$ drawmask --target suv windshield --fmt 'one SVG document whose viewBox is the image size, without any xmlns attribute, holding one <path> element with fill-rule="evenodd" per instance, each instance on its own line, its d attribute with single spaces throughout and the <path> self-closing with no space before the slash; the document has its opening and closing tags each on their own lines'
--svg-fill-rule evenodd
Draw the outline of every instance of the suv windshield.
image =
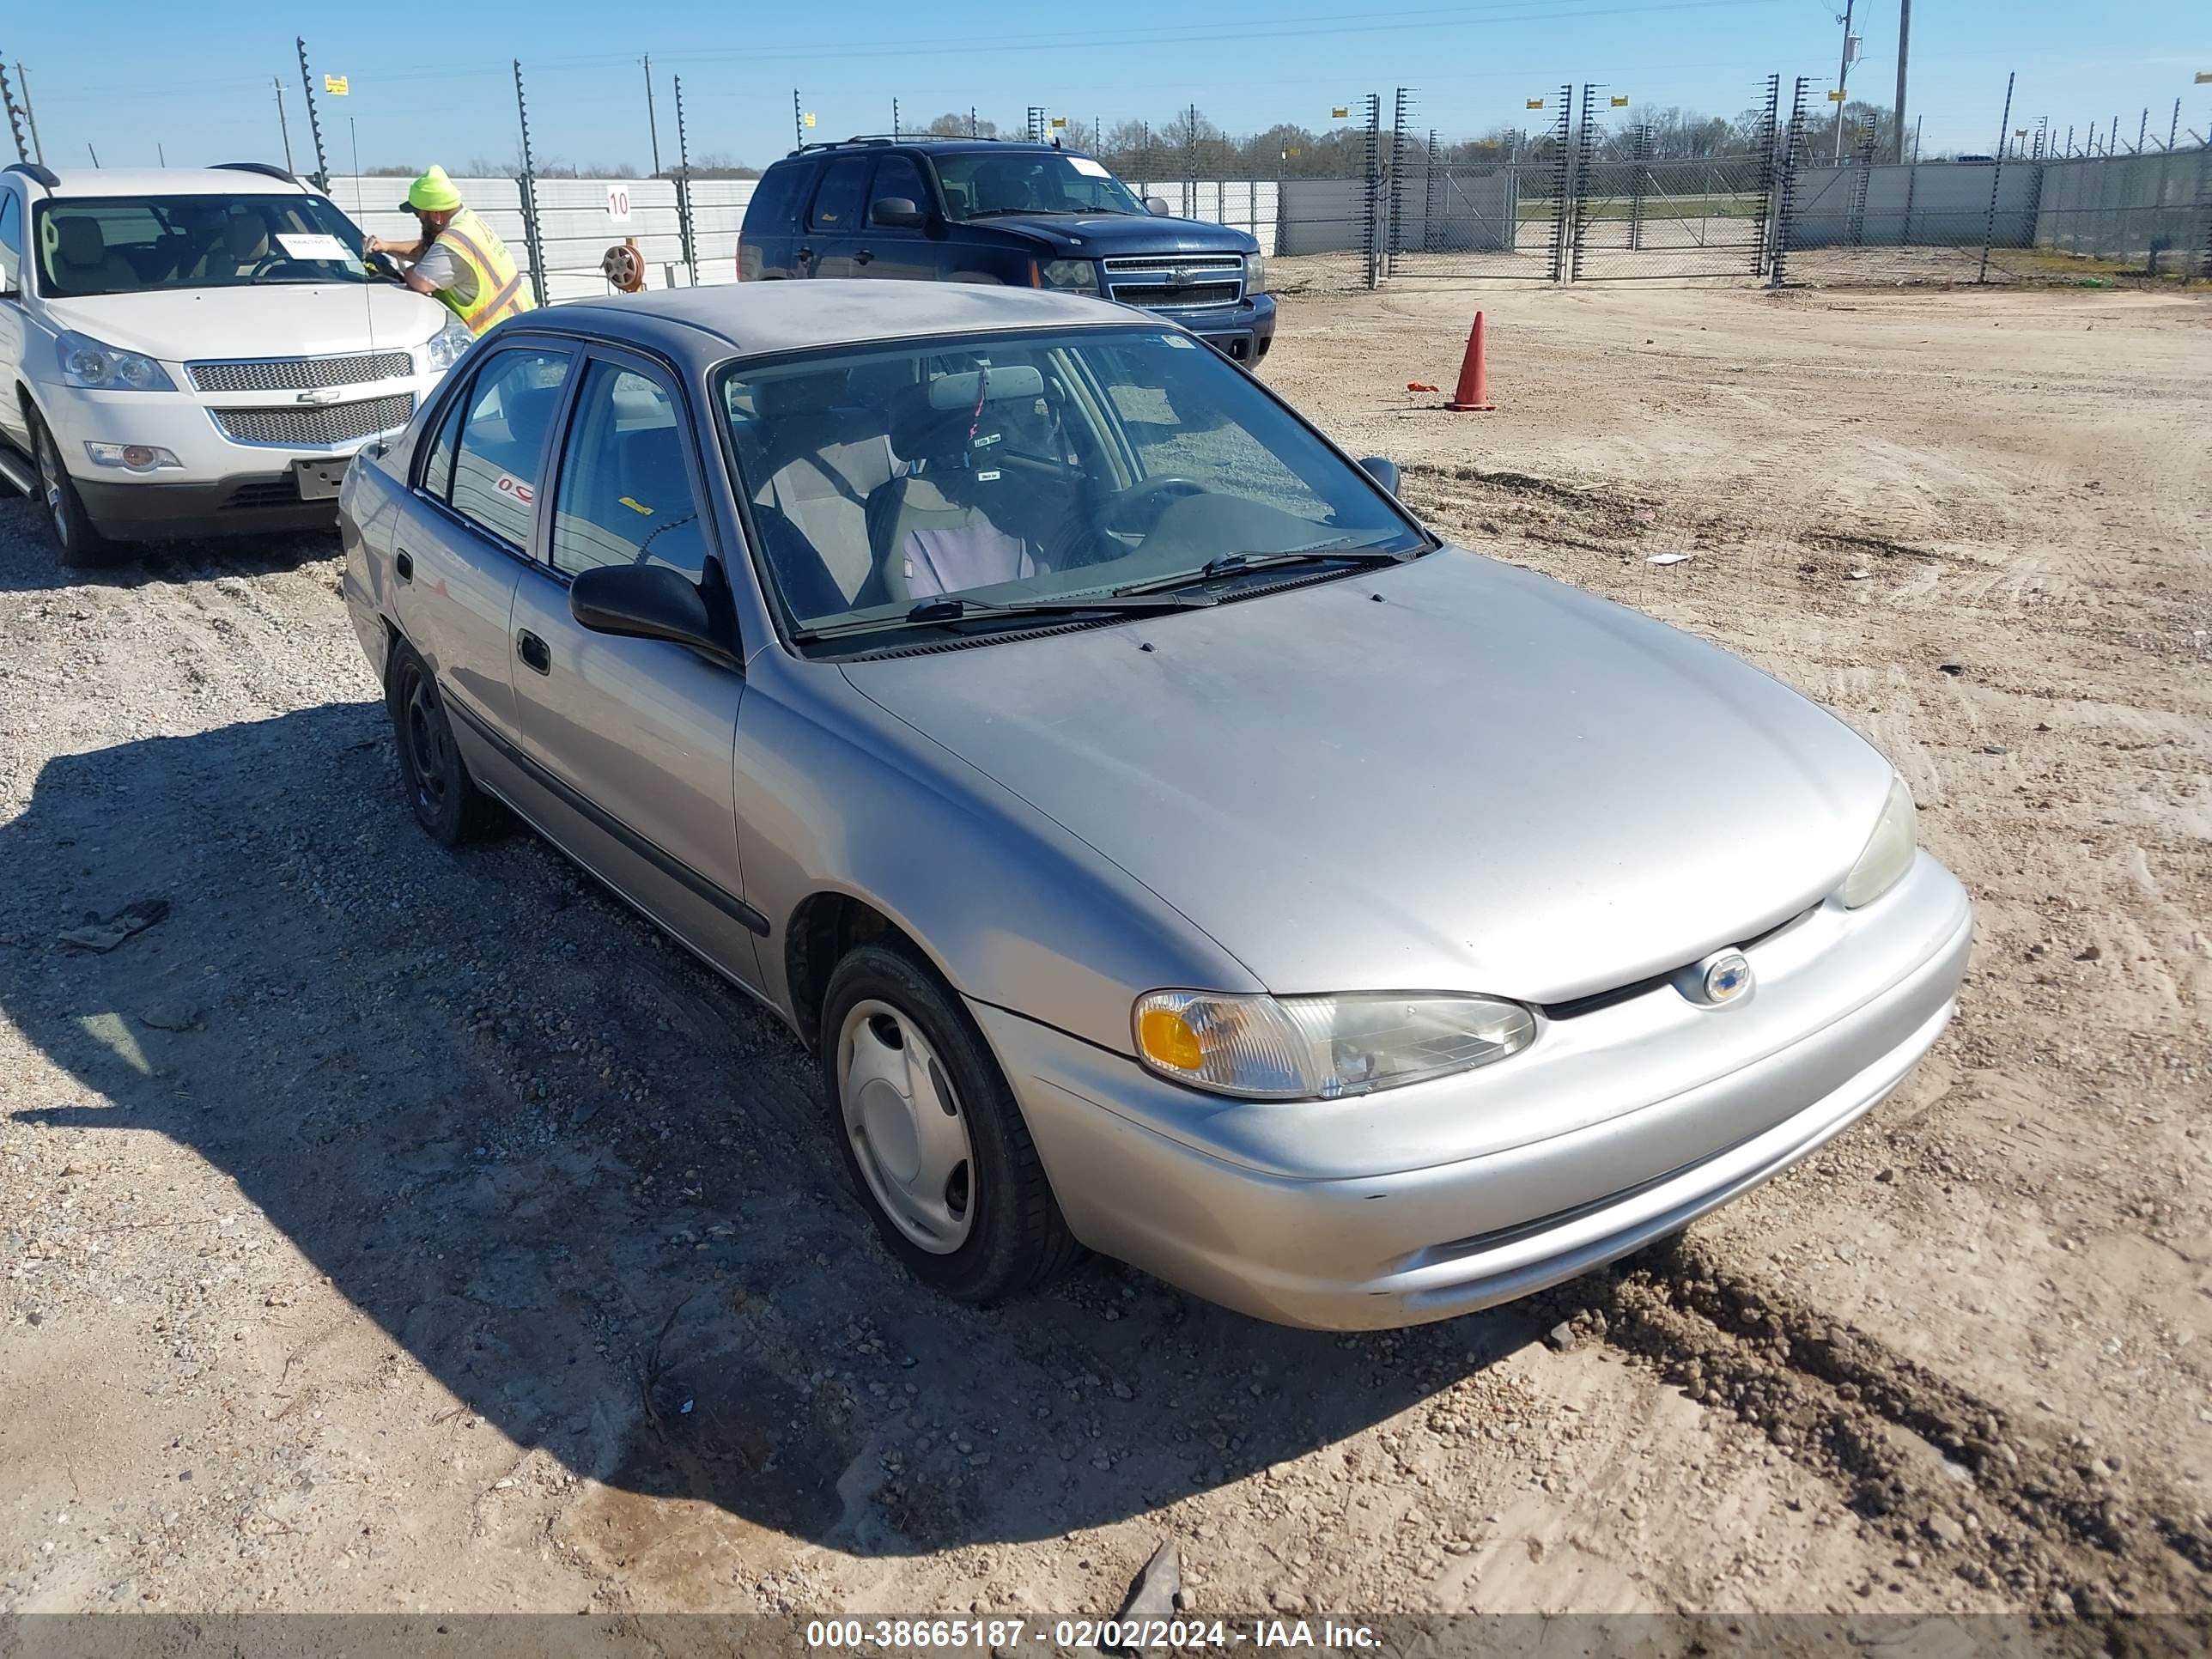
<svg viewBox="0 0 2212 1659">
<path fill-rule="evenodd" d="M 1060 151 L 1017 150 L 941 155 L 933 158 L 944 192 L 948 216 L 957 222 L 1014 213 L 1144 215 L 1146 209 L 1134 195 L 1102 164 L 1088 157 Z"/>
<path fill-rule="evenodd" d="M 325 198 L 293 192 L 236 196 L 207 195 L 52 198 L 38 204 L 35 245 L 42 292 L 57 298 L 284 283 L 362 283 L 380 279 L 362 263 L 362 233 Z"/>
<path fill-rule="evenodd" d="M 717 389 L 753 514 L 765 577 L 802 639 L 834 633 L 848 648 L 870 648 L 870 635 L 930 624 L 969 632 L 1096 606 L 1103 612 L 1217 600 L 1283 579 L 1286 565 L 1324 574 L 1423 551 L 1430 542 L 1363 472 L 1349 465 L 1244 374 L 1181 331 L 1109 328 L 911 343 L 724 370 Z"/>
</svg>

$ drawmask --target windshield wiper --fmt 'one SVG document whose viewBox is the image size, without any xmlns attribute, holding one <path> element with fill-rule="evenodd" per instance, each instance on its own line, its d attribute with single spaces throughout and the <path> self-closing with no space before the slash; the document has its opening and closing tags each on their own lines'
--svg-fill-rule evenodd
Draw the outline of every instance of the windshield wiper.
<svg viewBox="0 0 2212 1659">
<path fill-rule="evenodd" d="M 1146 614 L 1208 606 L 1216 602 L 1209 596 L 1192 595 L 1131 599 L 1118 592 L 1111 595 L 1011 602 L 992 602 L 951 596 L 932 597 L 915 603 L 902 617 L 859 618 L 793 630 L 791 640 L 802 643 L 853 635 L 936 626 L 968 620 L 994 620 L 1010 617 L 1103 614 Z"/>
<path fill-rule="evenodd" d="M 1356 538 L 1346 537 L 1304 547 L 1275 552 L 1236 552 L 1212 558 L 1199 568 L 1127 585 L 1111 590 L 1117 599 L 1169 592 L 1191 584 L 1287 565 L 1324 562 L 1347 562 L 1358 566 L 1401 563 L 1418 556 L 1423 549 L 1394 551 L 1374 548 L 1344 545 Z"/>
<path fill-rule="evenodd" d="M 1009 206 L 975 210 L 968 215 L 969 220 L 989 216 L 1017 215 L 1044 216 L 1060 216 L 1069 210 L 1060 209 L 1044 209 L 1024 206 Z"/>
</svg>

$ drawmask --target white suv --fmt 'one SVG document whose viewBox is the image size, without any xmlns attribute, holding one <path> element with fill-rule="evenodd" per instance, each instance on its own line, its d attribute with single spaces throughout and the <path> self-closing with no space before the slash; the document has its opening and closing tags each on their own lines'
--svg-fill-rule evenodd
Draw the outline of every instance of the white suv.
<svg viewBox="0 0 2212 1659">
<path fill-rule="evenodd" d="M 64 564 L 97 564 L 120 556 L 117 543 L 333 526 L 340 479 L 351 455 L 370 440 L 400 428 L 471 337 L 448 310 L 363 260 L 362 232 L 325 196 L 274 167 L 242 163 L 206 169 L 54 171 L 25 163 L 0 171 L 0 477 L 40 501 Z"/>
</svg>

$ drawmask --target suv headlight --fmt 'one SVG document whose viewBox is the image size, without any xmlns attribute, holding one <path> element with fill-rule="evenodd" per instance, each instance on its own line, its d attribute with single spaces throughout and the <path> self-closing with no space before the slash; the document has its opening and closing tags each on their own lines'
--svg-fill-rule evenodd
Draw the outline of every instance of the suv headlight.
<svg viewBox="0 0 2212 1659">
<path fill-rule="evenodd" d="M 160 362 L 149 356 L 113 347 L 76 331 L 64 331 L 57 336 L 56 346 L 63 384 L 77 388 L 111 390 L 174 391 L 174 384 Z"/>
<path fill-rule="evenodd" d="M 1244 256 L 1244 290 L 1247 295 L 1255 295 L 1266 293 L 1265 258 L 1261 253 L 1253 252 Z"/>
<path fill-rule="evenodd" d="M 1893 778 L 1889 793 L 1872 836 L 1838 891 L 1839 900 L 1847 908 L 1863 907 L 1890 890 L 1911 868 L 1917 848 L 1917 811 L 1903 779 Z"/>
<path fill-rule="evenodd" d="M 1041 286 L 1064 290 L 1095 294 L 1098 291 L 1097 269 L 1093 261 L 1084 259 L 1054 259 L 1039 266 Z"/>
<path fill-rule="evenodd" d="M 425 343 L 422 349 L 422 365 L 424 372 L 441 373 L 459 360 L 474 341 L 474 335 L 457 317 L 448 320 L 440 332 Z"/>
<path fill-rule="evenodd" d="M 1165 990 L 1142 996 L 1132 1012 L 1136 1048 L 1143 1064 L 1157 1073 L 1200 1090 L 1261 1100 L 1335 1099 L 1401 1086 L 1487 1065 L 1525 1048 L 1535 1037 L 1535 1022 L 1527 1008 L 1502 1000 L 1460 994 L 1378 993 L 1281 997 Z"/>
</svg>

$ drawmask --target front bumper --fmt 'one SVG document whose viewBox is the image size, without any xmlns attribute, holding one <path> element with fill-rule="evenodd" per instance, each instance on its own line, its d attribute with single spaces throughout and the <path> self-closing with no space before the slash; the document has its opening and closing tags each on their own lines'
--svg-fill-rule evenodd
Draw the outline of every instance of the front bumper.
<svg viewBox="0 0 2212 1659">
<path fill-rule="evenodd" d="M 335 529 L 337 522 L 337 498 L 306 499 L 299 496 L 287 461 L 284 470 L 273 475 L 261 471 L 211 481 L 116 483 L 78 477 L 76 482 L 88 516 L 103 535 L 118 541 L 144 542 Z"/>
<path fill-rule="evenodd" d="M 1273 295 L 1264 294 L 1249 297 L 1232 305 L 1201 309 L 1180 309 L 1154 312 L 1187 329 L 1229 357 L 1249 367 L 1256 365 L 1270 349 L 1276 321 L 1276 303 Z"/>
<path fill-rule="evenodd" d="M 1747 951 L 1759 980 L 1760 1022 L 1727 1024 L 1747 1008 L 1697 1009 L 1668 986 L 1542 1032 L 1532 1050 L 1486 1071 L 1336 1104 L 1334 1133 L 1283 1135 L 1279 1126 L 1323 1109 L 1247 1104 L 1196 1095 L 1152 1076 L 1133 1061 L 995 1008 L 974 1009 L 1009 1077 L 1071 1229 L 1083 1243 L 1228 1306 L 1280 1323 L 1334 1329 L 1382 1328 L 1443 1319 L 1514 1299 L 1595 1267 L 1666 1235 L 1802 1159 L 1867 1111 L 1901 1081 L 1949 1018 L 1971 944 L 1972 915 L 1959 884 L 1923 853 L 1899 889 L 1859 913 L 1827 908 Z M 1431 1126 L 1455 1123 L 1472 1148 L 1496 1117 L 1561 1129 L 1381 1173 L 1367 1170 L 1375 1147 L 1437 1144 Z M 1679 1088 L 1683 1048 L 1720 1055 L 1749 1036 L 1762 1051 Z M 1617 1092 L 1593 1101 L 1579 1081 L 1602 1076 Z M 1562 1060 L 1538 1064 L 1547 1040 Z"/>
</svg>

